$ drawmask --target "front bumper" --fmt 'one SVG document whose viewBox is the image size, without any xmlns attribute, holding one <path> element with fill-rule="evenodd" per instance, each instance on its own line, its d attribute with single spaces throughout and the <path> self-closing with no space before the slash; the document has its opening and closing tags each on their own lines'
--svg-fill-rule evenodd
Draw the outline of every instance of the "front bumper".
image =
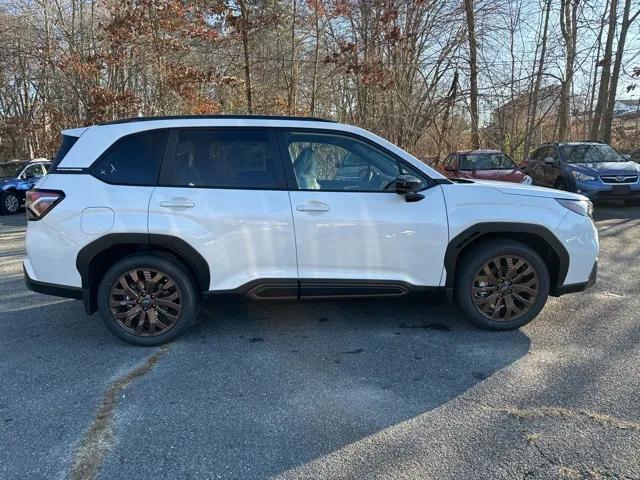
<svg viewBox="0 0 640 480">
<path fill-rule="evenodd" d="M 557 286 L 550 294 L 557 297 L 565 294 L 572 293 L 581 292 L 594 285 L 596 281 L 597 275 L 597 268 L 598 264 L 597 259 L 593 266 L 589 277 L 586 282 Z"/>
<path fill-rule="evenodd" d="M 602 182 L 592 182 L 576 181 L 576 192 L 586 196 L 593 201 L 602 200 L 617 200 L 640 199 L 640 183 L 615 185 L 617 184 L 606 184 Z"/>
</svg>

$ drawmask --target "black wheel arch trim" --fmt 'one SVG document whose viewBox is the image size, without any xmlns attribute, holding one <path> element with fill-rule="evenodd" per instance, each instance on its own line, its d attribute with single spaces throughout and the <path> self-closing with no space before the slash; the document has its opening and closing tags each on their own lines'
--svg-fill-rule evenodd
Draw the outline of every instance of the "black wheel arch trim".
<svg viewBox="0 0 640 480">
<path fill-rule="evenodd" d="M 455 276 L 458 259 L 463 250 L 471 243 L 489 234 L 511 233 L 535 235 L 544 241 L 558 257 L 559 261 L 556 278 L 551 278 L 552 291 L 563 285 L 569 266 L 569 254 L 561 242 L 549 229 L 541 225 L 513 222 L 483 222 L 469 227 L 450 240 L 446 251 L 444 264 L 447 274 L 445 287 L 452 289 L 455 285 Z"/>
<path fill-rule="evenodd" d="M 208 264 L 201 254 L 185 241 L 175 236 L 159 234 L 133 233 L 114 233 L 105 235 L 84 246 L 78 253 L 76 260 L 76 267 L 82 279 L 82 288 L 95 294 L 96 285 L 92 285 L 91 278 L 92 261 L 101 253 L 113 247 L 140 246 L 145 246 L 140 252 L 158 247 L 168 251 L 178 257 L 185 259 L 195 275 L 199 290 L 204 293 L 209 289 L 210 279 L 210 272 Z M 95 299 L 89 298 L 89 305 L 85 299 L 85 307 L 88 312 L 92 313 L 96 311 Z"/>
</svg>

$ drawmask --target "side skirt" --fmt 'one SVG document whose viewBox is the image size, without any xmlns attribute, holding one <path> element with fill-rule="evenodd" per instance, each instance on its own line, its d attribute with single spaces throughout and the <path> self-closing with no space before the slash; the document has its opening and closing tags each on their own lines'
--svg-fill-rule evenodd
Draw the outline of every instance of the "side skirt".
<svg viewBox="0 0 640 480">
<path fill-rule="evenodd" d="M 243 295 L 255 300 L 285 299 L 292 300 L 317 299 L 340 299 L 374 297 L 402 297 L 417 293 L 444 293 L 444 287 L 417 286 L 405 282 L 393 281 L 359 280 L 315 279 L 258 279 L 231 290 L 221 290 L 204 292 L 208 296 L 232 296 Z"/>
</svg>

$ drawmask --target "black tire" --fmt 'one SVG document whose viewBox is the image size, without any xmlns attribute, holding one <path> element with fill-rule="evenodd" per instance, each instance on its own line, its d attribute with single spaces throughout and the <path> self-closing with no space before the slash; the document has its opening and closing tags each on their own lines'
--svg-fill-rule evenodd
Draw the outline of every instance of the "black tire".
<svg viewBox="0 0 640 480">
<path fill-rule="evenodd" d="M 625 199 L 624 202 L 626 206 L 636 207 L 640 206 L 640 199 Z"/>
<path fill-rule="evenodd" d="M 20 207 L 20 198 L 16 192 L 9 191 L 5 192 L 0 195 L 0 215 L 11 215 L 17 213 Z"/>
<path fill-rule="evenodd" d="M 137 254 L 125 258 L 114 265 L 104 275 L 100 283 L 97 294 L 98 309 L 107 328 L 116 336 L 130 343 L 145 346 L 157 346 L 171 341 L 184 334 L 198 314 L 200 303 L 200 298 L 195 282 L 190 274 L 179 262 L 172 259 L 150 254 Z M 156 306 L 146 293 L 144 297 L 151 304 L 145 307 L 141 315 L 130 321 L 137 324 L 140 317 L 146 329 L 151 330 L 150 323 L 154 323 L 153 328 L 154 333 L 144 332 L 136 333 L 133 329 L 133 325 L 127 327 L 125 322 L 130 319 L 117 320 L 115 316 L 119 308 L 127 309 L 126 306 L 111 307 L 110 302 L 116 291 L 124 292 L 119 281 L 122 276 L 134 271 L 147 269 L 162 274 L 167 278 L 165 285 L 173 281 L 173 293 L 178 292 L 180 311 L 170 310 L 177 319 L 169 327 L 162 322 L 157 323 L 162 315 L 158 313 L 164 307 Z M 168 297 L 160 299 L 161 294 L 157 293 L 165 288 L 161 283 L 154 284 L 143 280 L 144 289 L 140 286 L 132 293 L 137 293 L 148 288 L 150 292 L 156 292 L 156 301 L 162 300 L 166 303 Z M 125 303 L 139 297 L 127 296 L 124 293 L 112 299 L 118 298 Z M 164 327 L 164 331 L 156 332 L 160 325 Z M 151 322 L 152 312 L 155 320 Z M 168 318 L 162 317 L 165 323 Z M 135 304 L 130 308 L 136 308 Z"/>
<path fill-rule="evenodd" d="M 510 240 L 484 242 L 473 247 L 469 252 L 464 254 L 456 274 L 456 289 L 455 294 L 457 302 L 467 318 L 477 326 L 485 329 L 496 330 L 510 330 L 519 328 L 525 325 L 535 318 L 545 305 L 550 289 L 550 278 L 547 266 L 545 262 L 536 251 L 522 243 Z M 505 319 L 498 320 L 487 318 L 486 314 L 481 313 L 480 307 L 475 305 L 474 301 L 482 301 L 482 298 L 474 297 L 473 289 L 474 283 L 484 266 L 493 259 L 511 255 L 518 257 L 526 262 L 533 270 L 537 276 L 537 295 L 533 300 L 530 296 L 531 303 L 521 315 L 511 320 Z M 503 311 L 507 309 L 506 298 L 502 300 L 497 299 L 493 304 L 486 304 L 490 309 L 494 304 L 498 310 Z M 494 291 L 502 298 L 501 287 Z M 500 308 L 497 308 L 498 302 L 502 302 Z M 508 292 L 504 292 L 505 298 Z M 524 305 L 518 301 L 518 305 Z M 511 290 L 507 290 L 510 295 Z"/>
</svg>

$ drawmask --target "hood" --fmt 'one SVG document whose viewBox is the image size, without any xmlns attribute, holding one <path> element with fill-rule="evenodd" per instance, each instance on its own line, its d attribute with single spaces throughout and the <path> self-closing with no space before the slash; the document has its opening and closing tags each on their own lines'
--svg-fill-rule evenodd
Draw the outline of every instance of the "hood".
<svg viewBox="0 0 640 480">
<path fill-rule="evenodd" d="M 529 196 L 551 198 L 575 200 L 588 200 L 585 196 L 569 192 L 549 188 L 530 185 L 493 181 L 482 180 L 475 183 L 479 184 L 483 184 L 498 190 L 503 193 L 515 195 Z"/>
<path fill-rule="evenodd" d="M 493 180 L 511 182 L 522 182 L 525 176 L 524 172 L 518 168 L 509 169 L 477 170 L 465 171 L 461 170 L 457 173 L 464 178 L 470 178 L 482 180 Z"/>
<path fill-rule="evenodd" d="M 17 180 L 16 177 L 0 177 L 0 184 L 3 184 L 9 182 L 13 182 Z"/>
<path fill-rule="evenodd" d="M 640 170 L 640 165 L 632 161 L 627 161 L 625 162 L 604 162 L 582 163 L 565 163 L 567 169 L 578 172 L 591 175 L 602 174 L 628 174 L 637 175 Z"/>
</svg>

